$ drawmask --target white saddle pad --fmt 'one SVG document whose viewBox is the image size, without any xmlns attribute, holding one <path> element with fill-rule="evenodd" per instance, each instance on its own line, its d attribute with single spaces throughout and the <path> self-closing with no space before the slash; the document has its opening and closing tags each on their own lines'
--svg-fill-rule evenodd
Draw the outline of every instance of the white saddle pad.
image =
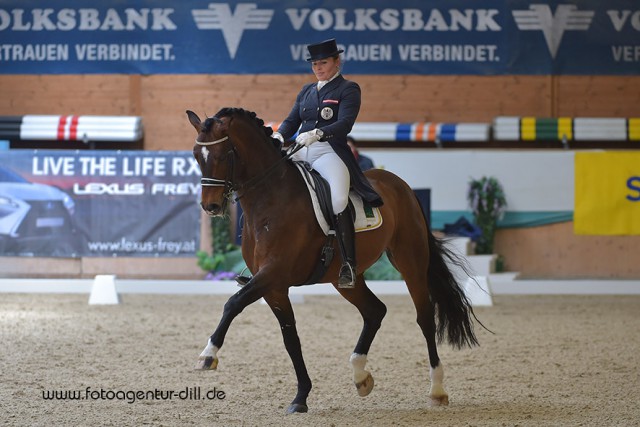
<svg viewBox="0 0 640 427">
<path fill-rule="evenodd" d="M 375 207 L 372 208 L 373 213 L 373 217 L 366 216 L 362 199 L 357 193 L 351 190 L 349 197 L 355 209 L 355 231 L 358 232 L 370 231 L 380 227 L 383 221 L 379 208 Z M 314 182 L 308 175 L 310 174 L 302 164 L 298 162 L 294 162 L 302 175 L 312 201 L 316 218 L 318 223 L 325 235 L 328 235 L 330 227 L 321 211 L 319 201 L 315 190 L 313 186 Z"/>
</svg>

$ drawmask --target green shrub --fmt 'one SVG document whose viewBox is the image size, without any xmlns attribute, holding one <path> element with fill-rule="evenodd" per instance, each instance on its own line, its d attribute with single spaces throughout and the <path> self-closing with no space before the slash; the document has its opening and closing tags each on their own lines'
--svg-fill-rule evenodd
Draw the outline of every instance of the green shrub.
<svg viewBox="0 0 640 427">
<path fill-rule="evenodd" d="M 501 218 L 507 205 L 505 195 L 502 186 L 496 178 L 483 176 L 480 180 L 470 180 L 467 196 L 468 203 L 472 210 L 475 224 L 482 230 L 482 236 L 477 240 L 475 252 L 478 254 L 492 254 L 497 221 Z"/>
<path fill-rule="evenodd" d="M 365 271 L 364 276 L 365 280 L 402 280 L 402 275 L 393 267 L 385 252 L 370 268 Z"/>
<path fill-rule="evenodd" d="M 242 272 L 246 266 L 239 246 L 232 243 L 230 229 L 230 219 L 227 217 L 211 217 L 212 252 L 200 251 L 197 252 L 197 265 L 203 270 L 208 273 L 206 277 L 215 279 L 220 278 L 229 279 Z"/>
</svg>

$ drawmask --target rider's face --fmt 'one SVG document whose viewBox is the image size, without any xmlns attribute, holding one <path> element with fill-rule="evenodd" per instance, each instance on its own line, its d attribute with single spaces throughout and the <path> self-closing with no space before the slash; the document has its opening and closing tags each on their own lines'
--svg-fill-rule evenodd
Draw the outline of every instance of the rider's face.
<svg viewBox="0 0 640 427">
<path fill-rule="evenodd" d="M 324 81 L 328 80 L 332 77 L 338 72 L 339 68 L 339 59 L 333 58 L 335 57 L 331 57 L 312 62 L 312 69 L 316 77 L 320 81 Z"/>
</svg>

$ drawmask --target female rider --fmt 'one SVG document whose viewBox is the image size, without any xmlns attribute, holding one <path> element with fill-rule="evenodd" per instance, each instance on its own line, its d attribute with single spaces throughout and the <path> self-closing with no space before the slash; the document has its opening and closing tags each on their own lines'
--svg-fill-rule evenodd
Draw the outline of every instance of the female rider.
<svg viewBox="0 0 640 427">
<path fill-rule="evenodd" d="M 345 79 L 340 72 L 342 49 L 338 49 L 335 38 L 320 43 L 308 45 L 309 57 L 307 61 L 311 62 L 313 72 L 318 81 L 304 86 L 298 95 L 291 111 L 273 136 L 283 142 L 291 137 L 298 131 L 295 141 L 305 147 L 294 154 L 293 159 L 307 162 L 329 183 L 335 227 L 343 263 L 340 270 L 338 284 L 341 288 L 350 288 L 355 286 L 356 268 L 354 223 L 348 204 L 348 195 L 351 186 L 370 206 L 382 206 L 382 201 L 361 171 L 347 143 L 347 138 L 358 115 L 361 103 L 361 92 L 358 84 Z"/>
</svg>

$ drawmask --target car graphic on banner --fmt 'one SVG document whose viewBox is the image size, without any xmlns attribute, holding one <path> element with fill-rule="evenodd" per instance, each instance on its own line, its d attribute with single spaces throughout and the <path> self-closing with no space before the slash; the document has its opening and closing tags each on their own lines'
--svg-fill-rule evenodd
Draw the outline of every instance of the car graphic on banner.
<svg viewBox="0 0 640 427">
<path fill-rule="evenodd" d="M 5 167 L 0 167 L 0 251 L 5 255 L 40 255 L 47 254 L 54 255 L 59 252 L 74 252 L 73 245 L 75 229 L 73 216 L 75 207 L 74 201 L 68 194 L 53 186 L 29 182 L 17 173 Z"/>
</svg>

